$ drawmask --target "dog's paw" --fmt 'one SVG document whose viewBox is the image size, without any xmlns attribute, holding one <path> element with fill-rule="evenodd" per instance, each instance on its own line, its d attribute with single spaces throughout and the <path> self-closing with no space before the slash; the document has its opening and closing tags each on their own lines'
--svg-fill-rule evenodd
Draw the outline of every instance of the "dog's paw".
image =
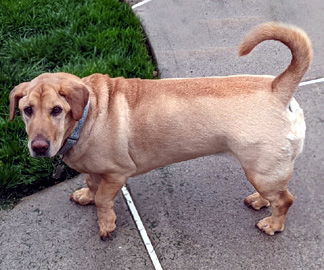
<svg viewBox="0 0 324 270">
<path fill-rule="evenodd" d="M 98 221 L 99 229 L 99 233 L 101 240 L 105 241 L 106 240 L 112 236 L 112 234 L 116 227 L 115 223 L 106 224 L 108 223 Z"/>
<path fill-rule="evenodd" d="M 273 235 L 277 232 L 282 232 L 284 229 L 284 224 L 278 225 L 280 224 L 276 224 L 273 222 L 273 218 L 270 216 L 271 217 L 267 217 L 259 221 L 256 225 L 259 229 L 269 235 Z"/>
<path fill-rule="evenodd" d="M 70 200 L 71 200 L 81 205 L 95 204 L 94 203 L 94 194 L 88 189 L 90 188 L 81 188 L 70 195 Z"/>
<path fill-rule="evenodd" d="M 269 201 L 262 198 L 258 192 L 255 193 L 250 195 L 244 199 L 244 202 L 247 206 L 251 207 L 255 210 L 259 210 L 264 207 L 268 207 L 270 206 L 270 202 Z"/>
</svg>

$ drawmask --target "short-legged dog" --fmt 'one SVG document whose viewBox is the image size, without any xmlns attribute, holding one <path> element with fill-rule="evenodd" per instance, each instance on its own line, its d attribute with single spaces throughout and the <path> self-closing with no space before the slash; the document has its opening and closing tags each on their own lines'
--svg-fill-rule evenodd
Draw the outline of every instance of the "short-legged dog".
<svg viewBox="0 0 324 270">
<path fill-rule="evenodd" d="M 37 157 L 52 157 L 59 153 L 63 154 L 64 160 L 69 166 L 82 173 L 86 173 L 87 187 L 74 192 L 71 196 L 72 200 L 82 205 L 95 203 L 97 210 L 100 237 L 107 237 L 115 228 L 114 198 L 129 177 L 141 174 L 161 166 L 202 156 L 223 152 L 229 152 L 239 160 L 248 179 L 258 192 L 246 197 L 245 202 L 256 210 L 268 206 L 272 206 L 272 215 L 261 220 L 257 225 L 261 230 L 270 235 L 283 230 L 287 212 L 293 201 L 293 195 L 287 190 L 288 183 L 292 176 L 295 158 L 302 152 L 305 130 L 303 112 L 293 97 L 294 92 L 310 64 L 312 56 L 311 44 L 306 34 L 298 28 L 276 23 L 267 23 L 259 26 L 246 36 L 239 49 L 239 55 L 246 55 L 258 44 L 265 40 L 277 40 L 289 47 L 292 53 L 292 61 L 286 70 L 277 77 L 248 75 L 221 77 L 152 80 L 114 78 L 100 74 L 94 74 L 84 78 L 65 73 L 43 74 L 28 82 L 24 82 L 14 88 L 10 95 L 10 119 L 14 118 L 16 105 L 19 105 L 29 139 L 28 145 L 31 155 Z"/>
</svg>

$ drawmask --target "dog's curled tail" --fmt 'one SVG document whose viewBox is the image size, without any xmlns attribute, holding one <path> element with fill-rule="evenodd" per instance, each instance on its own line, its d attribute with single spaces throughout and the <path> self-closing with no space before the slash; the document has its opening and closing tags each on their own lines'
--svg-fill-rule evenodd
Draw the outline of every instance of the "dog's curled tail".
<svg viewBox="0 0 324 270">
<path fill-rule="evenodd" d="M 285 105 L 288 104 L 296 89 L 303 76 L 307 70 L 311 62 L 312 56 L 312 48 L 311 43 L 306 33 L 300 28 L 280 23 L 272 22 L 265 23 L 258 26 L 249 33 L 247 35 L 244 39 L 239 48 L 239 55 L 242 56 L 251 52 L 256 45 L 266 40 L 276 40 L 281 42 L 287 46 L 291 50 L 292 56 L 291 62 L 287 69 L 275 78 L 272 83 L 272 90 Z"/>
</svg>

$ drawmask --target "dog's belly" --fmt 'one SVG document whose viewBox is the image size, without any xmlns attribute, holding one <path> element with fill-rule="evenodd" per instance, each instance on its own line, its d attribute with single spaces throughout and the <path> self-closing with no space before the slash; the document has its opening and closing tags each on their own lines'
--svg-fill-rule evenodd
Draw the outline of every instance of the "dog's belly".
<svg viewBox="0 0 324 270">
<path fill-rule="evenodd" d="M 221 138 L 214 137 L 204 141 L 200 142 L 196 141 L 192 141 L 187 143 L 182 141 L 178 141 L 170 144 L 166 143 L 159 149 L 152 149 L 144 152 L 140 151 L 136 156 L 135 163 L 137 168 L 136 175 L 144 173 L 156 168 L 166 166 L 175 163 L 192 159 L 197 158 L 202 156 L 206 156 L 224 152 L 226 152 L 224 145 Z"/>
<path fill-rule="evenodd" d="M 224 117 L 224 111 L 217 111 L 218 104 L 222 103 L 209 98 L 210 102 L 198 98 L 195 103 L 181 103 L 178 99 L 175 105 L 172 100 L 164 101 L 163 107 L 161 104 L 159 110 L 151 110 L 147 115 L 145 121 L 141 121 L 139 125 L 132 129 L 133 136 L 131 142 L 131 148 L 135 150 L 132 155 L 137 167 L 136 175 L 148 171 L 155 168 L 178 162 L 227 151 L 226 138 L 227 128 L 220 119 Z"/>
</svg>

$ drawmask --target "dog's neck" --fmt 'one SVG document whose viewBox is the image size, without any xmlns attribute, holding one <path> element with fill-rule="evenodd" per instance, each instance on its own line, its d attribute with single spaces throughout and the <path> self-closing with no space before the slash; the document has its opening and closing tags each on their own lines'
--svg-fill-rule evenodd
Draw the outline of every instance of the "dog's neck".
<svg viewBox="0 0 324 270">
<path fill-rule="evenodd" d="M 90 102 L 89 100 L 87 104 L 84 108 L 83 113 L 81 118 L 77 123 L 76 127 L 73 130 L 71 134 L 65 141 L 61 148 L 58 152 L 57 155 L 62 155 L 62 156 L 70 150 L 77 142 L 79 138 L 81 131 L 86 120 L 88 115 Z"/>
</svg>

